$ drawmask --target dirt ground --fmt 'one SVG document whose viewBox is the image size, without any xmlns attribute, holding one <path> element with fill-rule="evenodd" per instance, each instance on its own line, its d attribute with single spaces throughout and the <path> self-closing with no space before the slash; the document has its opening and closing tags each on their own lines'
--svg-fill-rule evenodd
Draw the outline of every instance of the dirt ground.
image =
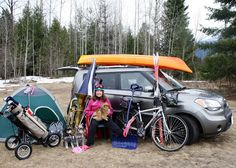
<svg viewBox="0 0 236 168">
<path fill-rule="evenodd" d="M 79 167 L 87 168 L 94 167 L 104 167 L 108 168 L 113 167 L 123 168 L 127 167 L 131 168 L 146 167 L 188 167 L 195 168 L 199 167 L 214 168 L 235 168 L 236 166 L 235 158 L 236 154 L 236 125 L 234 124 L 228 131 L 214 138 L 202 139 L 197 143 L 193 145 L 184 147 L 179 151 L 170 153 L 162 151 L 153 144 L 150 139 L 143 140 L 139 140 L 138 146 L 136 150 L 131 150 L 112 148 L 110 141 L 104 139 L 95 141 L 95 146 L 87 151 L 77 155 L 72 153 L 71 150 L 64 148 L 62 145 L 56 148 L 44 147 L 40 145 L 32 145 L 33 152 L 30 158 L 20 162 L 14 155 L 14 151 L 9 151 L 5 148 L 4 143 L 0 143 L 0 167 L 6 168 L 17 167 L 24 167 L 47 168 L 51 167 L 60 168 L 68 167 L 66 168 Z M 41 84 L 55 96 L 62 109 L 66 112 L 67 105 L 69 101 L 70 95 L 71 84 L 62 83 L 58 84 Z M 3 104 L 2 98 L 11 94 L 16 88 L 11 88 L 6 91 L 0 91 L 0 104 Z M 236 121 L 236 100 L 230 100 L 229 103 L 234 115 L 234 121 Z"/>
</svg>

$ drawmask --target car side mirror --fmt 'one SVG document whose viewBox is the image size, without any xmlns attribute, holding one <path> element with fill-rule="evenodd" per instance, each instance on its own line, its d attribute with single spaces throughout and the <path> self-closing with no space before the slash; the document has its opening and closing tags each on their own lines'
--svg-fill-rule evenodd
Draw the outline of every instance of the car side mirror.
<svg viewBox="0 0 236 168">
<path fill-rule="evenodd" d="M 167 107 L 177 106 L 178 102 L 178 92 L 169 92 L 165 93 L 162 97 L 164 99 L 162 99 L 164 103 L 165 103 Z"/>
</svg>

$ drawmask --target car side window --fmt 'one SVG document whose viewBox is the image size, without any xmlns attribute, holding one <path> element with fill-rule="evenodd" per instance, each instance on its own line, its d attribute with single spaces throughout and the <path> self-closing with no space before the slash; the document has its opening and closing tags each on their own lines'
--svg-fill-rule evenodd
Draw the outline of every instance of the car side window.
<svg viewBox="0 0 236 168">
<path fill-rule="evenodd" d="M 145 76 L 144 77 L 142 73 L 138 72 L 130 72 L 126 73 L 122 73 L 120 74 L 121 90 L 130 90 L 131 83 L 132 84 L 138 84 L 138 85 L 143 87 L 144 90 L 152 88 L 153 86 L 149 80 L 148 82 L 148 80 Z"/>
<path fill-rule="evenodd" d="M 113 73 L 100 73 L 96 75 L 96 77 L 101 78 L 103 81 L 102 82 L 105 89 L 116 89 L 116 82 L 117 84 L 116 79 L 116 75 Z"/>
</svg>

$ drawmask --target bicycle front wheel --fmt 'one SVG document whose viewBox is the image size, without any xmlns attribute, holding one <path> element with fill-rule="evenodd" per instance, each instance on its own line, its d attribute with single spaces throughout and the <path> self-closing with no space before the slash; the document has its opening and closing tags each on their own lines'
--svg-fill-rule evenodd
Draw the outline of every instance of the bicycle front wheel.
<svg viewBox="0 0 236 168">
<path fill-rule="evenodd" d="M 166 123 L 164 121 L 162 116 L 154 120 L 154 121 L 151 128 L 151 133 L 152 139 L 156 146 L 162 150 L 172 152 L 172 151 L 176 151 L 183 147 L 185 144 L 188 138 L 189 132 L 188 133 L 188 128 L 184 120 L 179 117 L 175 115 L 168 115 L 165 117 Z"/>
</svg>

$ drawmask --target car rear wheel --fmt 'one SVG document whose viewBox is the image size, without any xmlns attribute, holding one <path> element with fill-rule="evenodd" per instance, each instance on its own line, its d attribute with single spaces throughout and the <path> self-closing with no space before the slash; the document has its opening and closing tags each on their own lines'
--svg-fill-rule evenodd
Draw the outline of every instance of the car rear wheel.
<svg viewBox="0 0 236 168">
<path fill-rule="evenodd" d="M 182 118 L 186 123 L 188 127 L 189 131 L 189 135 L 188 139 L 186 143 L 186 145 L 190 145 L 198 141 L 200 137 L 200 133 L 199 126 L 196 120 L 193 118 L 189 116 L 183 115 L 181 115 Z"/>
</svg>

